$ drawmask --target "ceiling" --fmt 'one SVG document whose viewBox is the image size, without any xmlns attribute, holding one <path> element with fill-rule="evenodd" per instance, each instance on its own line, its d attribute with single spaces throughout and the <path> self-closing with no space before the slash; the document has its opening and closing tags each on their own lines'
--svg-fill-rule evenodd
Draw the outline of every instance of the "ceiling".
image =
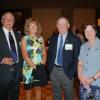
<svg viewBox="0 0 100 100">
<path fill-rule="evenodd" d="M 13 9 L 18 8 L 60 8 L 64 7 L 67 8 L 65 7 L 69 8 L 71 7 L 72 8 L 100 8 L 100 0 L 0 0 L 0 8 L 5 9 L 10 9 L 15 8 Z"/>
</svg>

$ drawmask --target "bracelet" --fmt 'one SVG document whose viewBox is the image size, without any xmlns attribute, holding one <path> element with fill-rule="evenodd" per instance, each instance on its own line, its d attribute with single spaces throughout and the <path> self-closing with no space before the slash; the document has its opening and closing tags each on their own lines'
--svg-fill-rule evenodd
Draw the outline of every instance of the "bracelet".
<svg viewBox="0 0 100 100">
<path fill-rule="evenodd" d="M 96 77 L 95 79 L 93 75 L 92 77 L 93 81 L 96 81 Z"/>
</svg>

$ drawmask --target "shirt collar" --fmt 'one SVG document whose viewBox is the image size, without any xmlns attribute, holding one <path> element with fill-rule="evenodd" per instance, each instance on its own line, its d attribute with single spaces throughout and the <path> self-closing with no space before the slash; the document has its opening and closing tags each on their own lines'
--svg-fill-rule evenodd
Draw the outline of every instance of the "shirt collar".
<svg viewBox="0 0 100 100">
<path fill-rule="evenodd" d="M 66 38 L 68 33 L 66 33 L 60 34 L 59 32 L 59 38 L 62 34 L 63 38 Z"/>
<path fill-rule="evenodd" d="M 9 30 L 3 26 L 2 28 L 3 28 L 5 34 L 8 34 Z M 11 29 L 10 31 L 12 35 L 13 31 L 13 30 Z"/>
</svg>

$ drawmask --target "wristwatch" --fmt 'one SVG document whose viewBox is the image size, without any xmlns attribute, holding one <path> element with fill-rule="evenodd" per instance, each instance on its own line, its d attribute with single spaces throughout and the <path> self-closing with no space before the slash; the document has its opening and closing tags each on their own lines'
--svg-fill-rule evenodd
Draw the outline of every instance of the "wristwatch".
<svg viewBox="0 0 100 100">
<path fill-rule="evenodd" d="M 96 81 L 96 79 L 93 75 L 92 77 L 93 81 Z"/>
</svg>

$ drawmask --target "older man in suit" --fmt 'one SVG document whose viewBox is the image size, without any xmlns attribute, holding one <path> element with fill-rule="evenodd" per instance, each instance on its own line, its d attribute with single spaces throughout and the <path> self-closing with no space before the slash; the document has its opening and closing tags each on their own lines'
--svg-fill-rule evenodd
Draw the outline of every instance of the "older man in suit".
<svg viewBox="0 0 100 100">
<path fill-rule="evenodd" d="M 19 90 L 19 84 L 21 71 L 22 63 L 21 52 L 18 39 L 15 35 L 16 32 L 14 32 L 13 27 L 13 26 L 15 22 L 15 20 L 13 14 L 9 12 L 5 12 L 7 13 L 4 13 L 1 19 L 2 27 L 1 29 L 0 27 L 0 100 L 18 100 Z"/>
<path fill-rule="evenodd" d="M 79 52 L 81 43 L 79 38 L 74 35 L 73 33 L 69 32 L 68 31 L 68 30 L 70 26 L 68 19 L 64 17 L 60 17 L 57 21 L 57 28 L 59 32 L 58 34 L 52 36 L 50 39 L 49 47 L 48 52 L 48 57 L 47 61 L 48 65 L 48 68 L 50 72 L 50 77 L 52 84 L 54 95 L 54 100 L 60 100 L 62 99 L 61 95 L 62 91 L 63 88 L 64 92 L 64 96 L 65 100 L 72 100 L 73 94 L 73 78 L 77 70 L 77 65 Z"/>
</svg>

